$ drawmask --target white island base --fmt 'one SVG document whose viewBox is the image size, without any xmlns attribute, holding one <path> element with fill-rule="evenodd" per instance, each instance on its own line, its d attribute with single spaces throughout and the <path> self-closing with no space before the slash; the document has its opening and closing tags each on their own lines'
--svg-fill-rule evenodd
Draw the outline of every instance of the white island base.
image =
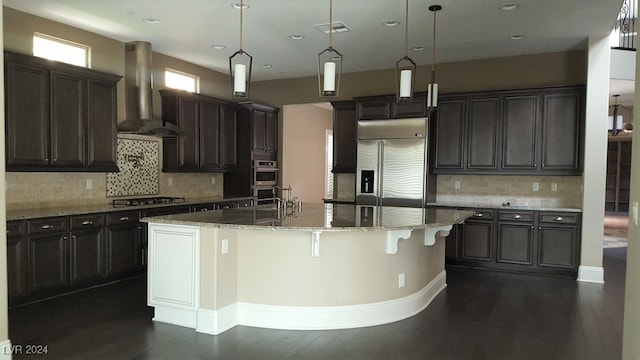
<svg viewBox="0 0 640 360">
<path fill-rule="evenodd" d="M 216 335 L 238 325 L 280 329 L 298 329 L 302 330 L 352 328 L 384 324 L 410 317 L 422 311 L 446 286 L 444 260 L 445 242 L 436 238 L 447 235 L 452 225 L 443 225 L 409 230 L 355 229 L 348 231 L 325 231 L 277 228 L 251 229 L 202 225 L 184 225 L 174 221 L 155 221 L 153 217 L 149 222 L 148 302 L 156 310 L 153 320 L 192 328 L 199 332 Z"/>
</svg>

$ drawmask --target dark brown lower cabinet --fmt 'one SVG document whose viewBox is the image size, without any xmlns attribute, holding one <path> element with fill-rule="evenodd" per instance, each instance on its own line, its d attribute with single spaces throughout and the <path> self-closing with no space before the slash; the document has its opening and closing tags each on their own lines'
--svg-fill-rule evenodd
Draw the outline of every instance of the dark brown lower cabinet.
<svg viewBox="0 0 640 360">
<path fill-rule="evenodd" d="M 125 274 L 137 271 L 141 268 L 144 263 L 144 255 L 140 243 L 140 236 L 139 211 L 124 211 L 107 214 L 107 226 L 106 230 L 107 234 L 106 241 L 106 273 L 108 276 Z"/>
<path fill-rule="evenodd" d="M 104 255 L 105 232 L 103 225 L 103 217 L 101 213 L 97 215 L 92 215 L 76 216 L 71 218 L 71 233 L 69 243 L 69 262 L 70 284 L 85 282 L 99 279 L 105 276 Z"/>
<path fill-rule="evenodd" d="M 494 225 L 493 218 L 493 210 L 477 210 L 473 218 L 468 219 L 462 226 L 461 237 L 461 258 L 469 260 L 477 260 L 485 262 L 489 262 L 494 260 L 493 251 Z"/>
<path fill-rule="evenodd" d="M 67 261 L 68 232 L 59 233 L 44 234 L 31 235 L 28 237 L 29 257 L 28 255 L 29 265 L 28 275 L 29 283 L 28 289 L 30 293 L 64 287 L 68 284 L 67 277 L 68 270 Z"/>
<path fill-rule="evenodd" d="M 525 211 L 492 209 L 466 209 L 476 211 L 476 215 L 463 223 L 455 226 L 447 237 L 445 254 L 447 264 L 531 273 L 543 273 L 576 277 L 577 273 L 580 247 L 580 214 L 567 212 Z"/>
<path fill-rule="evenodd" d="M 27 295 L 28 290 L 27 285 L 28 281 L 27 276 L 27 244 L 25 235 L 26 221 L 9 221 L 7 224 L 7 269 L 8 291 L 8 296 L 10 299 Z"/>
</svg>

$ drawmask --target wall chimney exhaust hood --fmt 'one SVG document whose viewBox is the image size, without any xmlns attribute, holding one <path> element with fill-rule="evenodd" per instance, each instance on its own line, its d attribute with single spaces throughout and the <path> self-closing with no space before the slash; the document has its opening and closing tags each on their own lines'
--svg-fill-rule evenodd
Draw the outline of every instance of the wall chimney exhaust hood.
<svg viewBox="0 0 640 360">
<path fill-rule="evenodd" d="M 151 60 L 151 46 L 150 42 L 137 41 L 125 43 L 125 96 L 126 120 L 117 124 L 118 132 L 160 136 L 163 137 L 184 137 L 184 133 L 175 125 L 152 117 L 152 83 Z"/>
</svg>

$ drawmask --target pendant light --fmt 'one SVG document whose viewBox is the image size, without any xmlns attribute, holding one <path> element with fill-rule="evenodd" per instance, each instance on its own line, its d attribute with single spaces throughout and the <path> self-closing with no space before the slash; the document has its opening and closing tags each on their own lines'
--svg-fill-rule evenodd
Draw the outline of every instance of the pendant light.
<svg viewBox="0 0 640 360">
<path fill-rule="evenodd" d="M 333 21 L 332 14 L 332 0 L 329 0 L 329 10 L 330 14 L 329 21 L 329 46 L 318 54 L 318 77 L 319 97 L 338 97 L 339 84 L 342 64 L 342 55 L 336 50 L 332 46 Z"/>
<path fill-rule="evenodd" d="M 409 0 L 406 0 L 405 27 L 405 54 L 401 59 L 396 62 L 396 98 L 397 102 L 408 102 L 412 100 L 413 96 L 415 80 L 415 76 L 417 67 L 415 62 L 408 56 L 408 24 L 409 12 L 408 10 Z"/>
<path fill-rule="evenodd" d="M 249 97 L 249 91 L 251 78 L 252 62 L 253 57 L 242 49 L 243 41 L 243 11 L 245 7 L 243 0 L 240 0 L 239 6 L 240 14 L 240 48 L 233 55 L 229 57 L 229 67 L 232 85 L 232 97 L 235 98 L 245 99 Z"/>
<path fill-rule="evenodd" d="M 436 82 L 435 69 L 436 33 L 436 13 L 442 9 L 442 5 L 432 5 L 428 7 L 429 11 L 433 12 L 434 16 L 433 25 L 433 46 L 432 50 L 433 54 L 432 60 L 431 81 L 428 85 L 427 103 L 427 107 L 429 110 L 429 112 L 437 107 L 438 95 L 438 85 Z"/>
</svg>

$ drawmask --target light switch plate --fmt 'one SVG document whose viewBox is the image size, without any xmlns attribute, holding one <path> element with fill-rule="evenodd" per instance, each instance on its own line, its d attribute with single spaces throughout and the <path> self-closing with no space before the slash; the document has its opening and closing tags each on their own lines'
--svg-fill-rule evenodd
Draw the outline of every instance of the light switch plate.
<svg viewBox="0 0 640 360">
<path fill-rule="evenodd" d="M 229 251 L 228 239 L 222 239 L 221 244 L 221 253 L 223 254 L 227 254 Z"/>
<path fill-rule="evenodd" d="M 168 178 L 168 186 L 173 186 L 174 180 L 173 182 L 173 178 L 169 177 L 171 178 Z"/>
<path fill-rule="evenodd" d="M 454 182 L 454 186 L 455 190 L 459 190 L 461 187 L 460 181 L 458 180 Z"/>
<path fill-rule="evenodd" d="M 557 183 L 552 183 L 551 186 L 551 190 L 552 192 L 556 192 L 558 190 L 558 186 Z"/>
<path fill-rule="evenodd" d="M 533 184 L 533 191 L 535 192 L 539 191 L 539 183 L 535 182 Z"/>
<path fill-rule="evenodd" d="M 86 189 L 92 189 L 93 187 L 93 180 L 91 179 L 87 179 L 86 182 Z"/>
</svg>

